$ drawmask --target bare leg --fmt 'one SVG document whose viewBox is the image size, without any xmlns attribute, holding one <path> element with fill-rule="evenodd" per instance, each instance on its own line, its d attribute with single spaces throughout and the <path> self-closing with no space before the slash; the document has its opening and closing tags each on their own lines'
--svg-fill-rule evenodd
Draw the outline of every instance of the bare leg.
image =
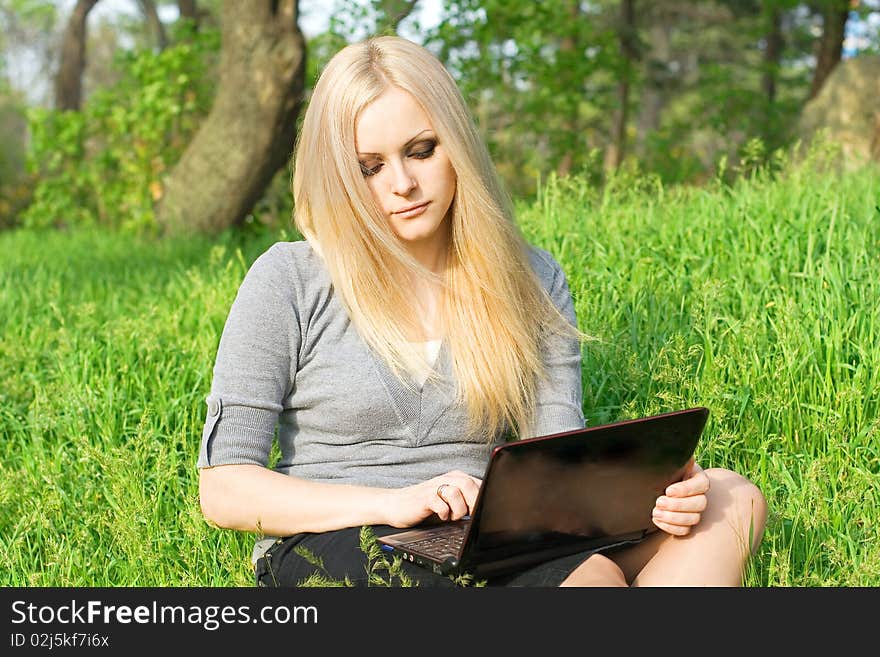
<svg viewBox="0 0 880 657">
<path fill-rule="evenodd" d="M 710 489 L 707 494 L 708 504 L 699 524 L 686 536 L 678 537 L 659 531 L 641 543 L 591 557 L 569 575 L 562 586 L 624 586 L 628 583 L 635 586 L 741 586 L 745 561 L 760 545 L 766 521 L 766 503 L 759 489 L 747 479 L 736 473 L 722 469 L 709 469 Z"/>
<path fill-rule="evenodd" d="M 756 551 L 762 539 L 767 515 L 766 503 L 759 489 L 744 477 L 726 469 L 709 469 L 710 489 L 707 494 L 708 504 L 700 522 L 688 535 L 681 537 L 659 532 L 642 543 L 607 555 L 620 566 L 628 582 L 635 586 L 741 586 L 744 568 L 747 558 Z"/>
<path fill-rule="evenodd" d="M 601 554 L 595 554 L 587 559 L 559 585 L 563 587 L 624 587 L 628 586 L 627 582 L 621 569 L 615 562 Z"/>
</svg>

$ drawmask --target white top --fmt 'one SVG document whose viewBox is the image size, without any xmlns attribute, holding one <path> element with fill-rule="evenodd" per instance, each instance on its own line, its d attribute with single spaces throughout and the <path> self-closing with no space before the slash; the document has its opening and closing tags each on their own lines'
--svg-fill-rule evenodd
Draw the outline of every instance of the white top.
<svg viewBox="0 0 880 657">
<path fill-rule="evenodd" d="M 410 373 L 419 386 L 422 386 L 433 368 L 440 350 L 442 339 L 437 339 L 421 342 L 415 342 L 410 344 L 419 345 L 423 347 L 423 354 L 428 365 L 415 372 Z"/>
</svg>

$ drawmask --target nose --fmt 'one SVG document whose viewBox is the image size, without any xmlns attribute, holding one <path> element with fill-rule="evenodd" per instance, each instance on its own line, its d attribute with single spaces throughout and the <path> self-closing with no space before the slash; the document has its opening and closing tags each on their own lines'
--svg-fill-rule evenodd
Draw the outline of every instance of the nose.
<svg viewBox="0 0 880 657">
<path fill-rule="evenodd" d="M 417 182 L 412 174 L 408 170 L 403 161 L 393 164 L 388 163 L 392 170 L 393 177 L 391 183 L 391 191 L 395 194 L 401 196 L 406 196 L 417 186 Z"/>
</svg>

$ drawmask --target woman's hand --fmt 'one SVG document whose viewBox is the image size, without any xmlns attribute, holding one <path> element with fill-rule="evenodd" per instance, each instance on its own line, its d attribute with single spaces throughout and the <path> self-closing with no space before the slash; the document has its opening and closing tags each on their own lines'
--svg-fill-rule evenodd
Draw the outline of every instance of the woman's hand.
<svg viewBox="0 0 880 657">
<path fill-rule="evenodd" d="M 455 470 L 409 487 L 390 490 L 387 524 L 400 528 L 413 526 L 435 514 L 442 520 L 458 520 L 472 512 L 482 481 L 463 472 Z"/>
<path fill-rule="evenodd" d="M 668 486 L 665 491 L 665 495 L 658 498 L 653 509 L 653 523 L 662 530 L 676 536 L 685 536 L 700 522 L 702 512 L 707 508 L 707 498 L 705 494 L 709 489 L 710 485 L 709 479 L 701 467 L 691 458 L 684 470 L 685 474 L 682 480 Z"/>
</svg>

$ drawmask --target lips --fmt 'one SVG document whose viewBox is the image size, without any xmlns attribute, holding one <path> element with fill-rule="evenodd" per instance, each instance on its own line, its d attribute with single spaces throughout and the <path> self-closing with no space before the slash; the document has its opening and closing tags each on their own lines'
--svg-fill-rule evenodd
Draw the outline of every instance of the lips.
<svg viewBox="0 0 880 657">
<path fill-rule="evenodd" d="M 417 216 L 421 214 L 427 207 L 430 201 L 419 204 L 410 206 L 410 207 L 391 213 L 398 217 L 404 218 Z"/>
</svg>

